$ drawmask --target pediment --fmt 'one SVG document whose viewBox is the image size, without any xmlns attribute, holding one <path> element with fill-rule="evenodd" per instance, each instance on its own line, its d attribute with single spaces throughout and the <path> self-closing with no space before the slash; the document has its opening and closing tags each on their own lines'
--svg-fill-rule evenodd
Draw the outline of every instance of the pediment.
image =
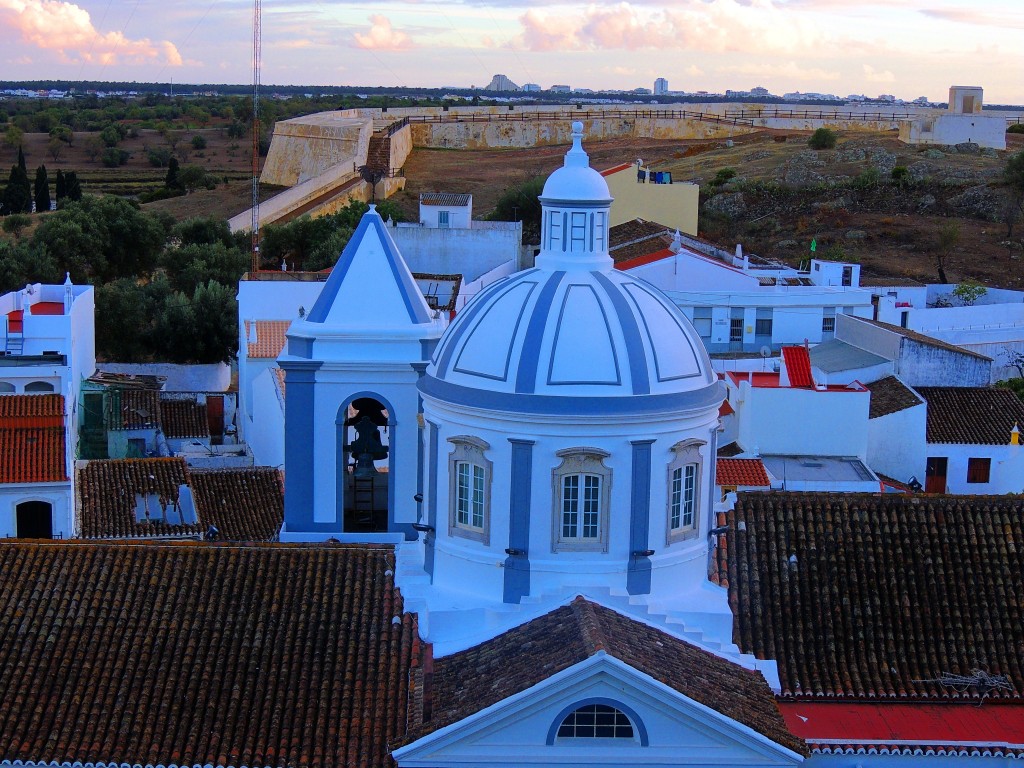
<svg viewBox="0 0 1024 768">
<path fill-rule="evenodd" d="M 508 765 L 555 766 L 578 765 L 647 765 L 651 766 L 724 765 L 767 766 L 795 765 L 804 758 L 747 727 L 684 696 L 618 660 L 602 653 L 570 668 L 525 691 L 403 747 L 392 753 L 401 768 L 425 766 Z M 606 702 L 627 714 L 634 725 L 633 738 L 557 738 L 557 725 L 581 702 Z"/>
</svg>

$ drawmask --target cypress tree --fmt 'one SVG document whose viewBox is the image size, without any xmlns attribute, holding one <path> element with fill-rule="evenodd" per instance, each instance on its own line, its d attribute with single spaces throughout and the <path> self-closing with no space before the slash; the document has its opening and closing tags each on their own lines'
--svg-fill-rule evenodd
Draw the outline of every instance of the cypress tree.
<svg viewBox="0 0 1024 768">
<path fill-rule="evenodd" d="M 27 169 L 26 162 L 22 146 L 19 145 L 18 156 L 18 166 L 22 172 L 24 172 L 27 178 Z"/>
<path fill-rule="evenodd" d="M 58 205 L 67 195 L 66 179 L 63 170 L 59 169 L 56 176 L 55 183 L 55 195 Z"/>
<path fill-rule="evenodd" d="M 82 192 L 80 184 L 75 171 L 68 171 L 65 177 L 67 196 L 73 202 L 82 200 Z"/>
<path fill-rule="evenodd" d="M 179 167 L 179 162 L 175 157 L 171 157 L 168 163 L 168 168 L 165 180 L 165 187 L 174 190 L 180 189 L 180 184 L 178 179 Z"/>
<path fill-rule="evenodd" d="M 3 213 L 6 215 L 20 213 L 31 213 L 32 201 L 32 189 L 26 171 L 17 164 L 11 168 L 8 182 L 3 194 L 2 201 Z"/>
<path fill-rule="evenodd" d="M 42 165 L 37 168 L 34 184 L 34 197 L 36 212 L 49 212 L 51 202 L 48 177 L 45 165 Z"/>
</svg>

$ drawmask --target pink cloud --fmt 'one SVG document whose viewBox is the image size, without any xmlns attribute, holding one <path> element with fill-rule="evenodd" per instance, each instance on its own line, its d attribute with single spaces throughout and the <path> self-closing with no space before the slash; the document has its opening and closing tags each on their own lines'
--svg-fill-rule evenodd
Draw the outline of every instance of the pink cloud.
<svg viewBox="0 0 1024 768">
<path fill-rule="evenodd" d="M 101 33 L 92 24 L 89 13 L 78 5 L 60 0 L 0 0 L 0 26 L 7 32 L 18 32 L 23 41 L 38 48 L 57 52 L 66 60 L 71 60 L 77 54 L 82 60 L 106 64 L 131 63 L 146 61 L 162 61 L 172 66 L 181 66 L 182 59 L 174 44 L 168 41 L 152 42 L 148 38 L 133 40 L 116 31 Z"/>
<path fill-rule="evenodd" d="M 389 19 L 382 15 L 375 15 L 370 18 L 371 24 L 369 31 L 365 34 L 359 33 L 354 34 L 357 46 L 364 49 L 383 50 L 403 50 L 413 47 L 411 38 L 406 34 L 393 28 Z"/>
</svg>

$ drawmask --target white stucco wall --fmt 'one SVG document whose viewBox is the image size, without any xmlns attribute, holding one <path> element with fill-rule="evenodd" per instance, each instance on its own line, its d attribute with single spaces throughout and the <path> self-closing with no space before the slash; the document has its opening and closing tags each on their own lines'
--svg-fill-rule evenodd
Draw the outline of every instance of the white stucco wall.
<svg viewBox="0 0 1024 768">
<path fill-rule="evenodd" d="M 284 445 L 284 400 L 277 386 L 274 374 L 270 366 L 263 366 L 261 372 L 253 378 L 251 390 L 252 416 L 242 414 L 240 419 L 244 424 L 245 439 L 257 465 L 279 467 L 285 464 Z"/>
<path fill-rule="evenodd" d="M 15 483 L 0 485 L 0 538 L 11 538 L 17 536 L 17 524 L 16 507 L 23 502 L 38 501 L 49 502 L 52 506 L 52 529 L 54 538 L 70 538 L 74 536 L 74 512 L 72 484 L 70 480 L 62 483 Z"/>
<path fill-rule="evenodd" d="M 739 394 L 729 398 L 739 419 L 739 442 L 751 451 L 755 448 L 762 454 L 841 456 L 856 456 L 862 459 L 866 458 L 868 443 L 868 415 L 870 391 L 821 391 L 809 389 L 762 387 L 752 387 L 744 380 L 739 386 Z"/>
<path fill-rule="evenodd" d="M 440 274 L 461 274 L 467 283 L 476 280 L 482 275 L 506 263 L 516 264 L 522 236 L 521 224 L 504 223 L 505 227 L 482 227 L 441 229 L 417 226 L 398 225 L 388 229 L 410 270 L 417 273 Z"/>
<path fill-rule="evenodd" d="M 946 113 L 934 116 L 914 118 L 900 122 L 899 137 L 901 141 L 913 145 L 951 145 L 970 142 L 985 147 L 1002 150 L 1006 148 L 1006 118 L 979 114 L 960 114 Z"/>
<path fill-rule="evenodd" d="M 868 446 L 867 463 L 871 469 L 902 482 L 907 482 L 914 476 L 923 485 L 925 481 L 926 437 L 926 404 L 922 404 L 868 421 Z"/>
<path fill-rule="evenodd" d="M 946 484 L 949 493 L 960 494 L 991 494 L 1020 493 L 1024 492 L 1024 446 L 1000 445 L 968 445 L 927 443 L 926 454 L 930 457 L 948 457 Z M 967 483 L 968 459 L 973 458 L 987 458 L 991 458 L 990 483 Z"/>
</svg>

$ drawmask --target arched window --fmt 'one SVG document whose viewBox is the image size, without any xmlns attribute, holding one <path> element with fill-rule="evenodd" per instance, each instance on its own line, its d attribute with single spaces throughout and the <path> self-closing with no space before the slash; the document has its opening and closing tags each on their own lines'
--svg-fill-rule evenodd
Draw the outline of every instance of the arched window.
<svg viewBox="0 0 1024 768">
<path fill-rule="evenodd" d="M 562 720 L 557 733 L 557 738 L 634 738 L 634 732 L 632 724 L 627 716 L 621 711 L 607 704 L 588 704 L 572 711 Z"/>
<path fill-rule="evenodd" d="M 702 464 L 701 447 L 705 443 L 695 440 L 686 440 L 678 443 L 671 448 L 675 455 L 668 468 L 667 509 L 667 543 L 697 537 L 699 528 Z"/>
<path fill-rule="evenodd" d="M 580 448 L 563 449 L 555 454 L 564 460 L 553 472 L 553 550 L 607 551 L 607 536 L 609 509 L 611 470 L 603 464 L 603 459 L 611 455 L 607 452 L 596 448 Z"/>
<path fill-rule="evenodd" d="M 485 544 L 489 543 L 490 501 L 492 464 L 484 455 L 490 446 L 484 441 L 471 436 L 460 435 L 448 438 L 453 447 L 449 457 L 449 530 L 452 535 L 481 541 Z"/>
<path fill-rule="evenodd" d="M 7 382 L 0 381 L 0 393 L 7 394 L 16 392 L 16 388 L 14 384 Z"/>
<path fill-rule="evenodd" d="M 638 743 L 642 746 L 648 746 L 648 735 L 644 724 L 634 710 L 619 702 L 604 698 L 592 698 L 576 702 L 561 711 L 550 726 L 546 742 L 549 745 L 572 742 L 582 739 L 614 740 L 619 743 Z"/>
<path fill-rule="evenodd" d="M 27 393 L 51 393 L 55 391 L 54 385 L 48 382 L 42 381 L 36 381 L 26 384 L 24 391 Z"/>
</svg>

